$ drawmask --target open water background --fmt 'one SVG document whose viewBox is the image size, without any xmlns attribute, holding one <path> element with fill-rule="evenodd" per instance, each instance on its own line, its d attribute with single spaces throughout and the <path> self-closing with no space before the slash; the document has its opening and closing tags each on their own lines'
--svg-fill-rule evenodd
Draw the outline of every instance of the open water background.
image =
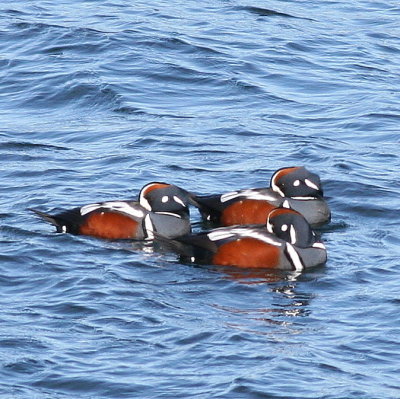
<svg viewBox="0 0 400 399">
<path fill-rule="evenodd" d="M 397 0 L 311 0 L 263 1 L 241 0 L 170 1 L 70 0 L 19 0 L 0 3 L 0 397 L 49 399 L 82 398 L 358 398 L 400 398 L 399 308 L 400 304 L 400 196 L 399 126 L 400 122 L 400 7 Z M 155 180 L 166 180 L 200 193 L 222 192 L 237 188 L 266 186 L 274 169 L 301 164 L 321 175 L 334 218 L 322 233 L 330 252 L 327 265 L 295 277 L 269 273 L 247 274 L 210 267 L 194 267 L 178 263 L 173 255 L 154 253 L 124 244 L 59 234 L 26 210 L 30 207 L 47 210 L 83 205 L 94 201 L 133 198 L 143 184 Z M 198 213 L 193 213 L 194 228 L 200 228 Z"/>
</svg>

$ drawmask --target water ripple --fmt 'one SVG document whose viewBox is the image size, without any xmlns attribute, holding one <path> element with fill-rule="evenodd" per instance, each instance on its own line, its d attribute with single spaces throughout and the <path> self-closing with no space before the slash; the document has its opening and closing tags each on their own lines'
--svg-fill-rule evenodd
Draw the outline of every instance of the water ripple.
<svg viewBox="0 0 400 399">
<path fill-rule="evenodd" d="M 328 2 L 275 1 L 267 6 L 242 2 L 135 2 L 135 6 L 115 0 L 91 2 L 21 2 L 0 6 L 0 157 L 3 163 L 0 175 L 0 354 L 0 393 L 6 398 L 60 398 L 187 397 L 210 398 L 250 397 L 259 398 L 398 398 L 398 338 L 397 334 L 398 290 L 400 158 L 398 152 L 398 92 L 399 59 L 398 6 L 387 0 L 349 3 L 341 0 Z M 320 174 L 332 212 L 332 222 L 319 230 L 328 248 L 328 264 L 301 274 L 181 264 L 175 256 L 143 243 L 113 242 L 55 233 L 53 227 L 35 218 L 27 209 L 58 210 L 102 200 L 134 198 L 146 182 L 165 179 L 200 194 L 224 192 L 240 188 L 268 186 L 273 171 L 288 165 L 303 165 Z M 206 227 L 193 208 L 192 219 L 195 231 Z"/>
</svg>

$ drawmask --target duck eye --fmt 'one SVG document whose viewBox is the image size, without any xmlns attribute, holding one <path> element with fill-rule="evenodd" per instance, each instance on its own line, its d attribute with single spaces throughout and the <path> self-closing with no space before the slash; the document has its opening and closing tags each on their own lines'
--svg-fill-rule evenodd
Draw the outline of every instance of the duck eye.
<svg viewBox="0 0 400 399">
<path fill-rule="evenodd" d="M 161 198 L 161 202 L 164 203 L 168 202 L 169 201 L 169 197 L 168 196 L 164 196 Z"/>
</svg>

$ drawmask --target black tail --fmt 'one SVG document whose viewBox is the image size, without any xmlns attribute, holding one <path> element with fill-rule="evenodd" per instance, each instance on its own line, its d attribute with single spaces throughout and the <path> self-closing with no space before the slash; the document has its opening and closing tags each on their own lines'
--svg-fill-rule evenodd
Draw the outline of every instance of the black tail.
<svg viewBox="0 0 400 399">
<path fill-rule="evenodd" d="M 57 228 L 57 232 L 62 233 L 69 233 L 77 235 L 80 234 L 80 226 L 85 220 L 86 216 L 82 216 L 80 212 L 80 208 L 75 208 L 68 210 L 62 212 L 55 215 L 50 215 L 46 213 L 30 208 L 29 210 L 33 212 L 41 218 L 55 226 Z"/>
<path fill-rule="evenodd" d="M 171 253 L 171 252 L 176 254 L 180 256 L 190 256 L 192 253 L 191 248 L 179 241 L 179 238 L 173 238 L 175 239 L 168 238 L 156 232 L 153 232 L 155 241 L 163 250 Z"/>
<path fill-rule="evenodd" d="M 207 236 L 206 237 L 207 231 L 202 233 L 185 235 L 171 239 L 166 238 L 155 232 L 155 239 L 161 244 L 164 249 L 179 255 L 181 262 L 188 263 L 199 263 L 210 264 L 213 254 L 217 252 L 217 248 L 215 243 L 209 240 Z"/>
<path fill-rule="evenodd" d="M 46 221 L 52 224 L 58 228 L 61 227 L 59 222 L 58 222 L 56 218 L 50 215 L 35 209 L 29 208 L 28 210 L 33 212 L 40 217 Z"/>
<path fill-rule="evenodd" d="M 219 223 L 224 206 L 220 200 L 220 195 L 212 195 L 208 196 L 192 196 L 192 204 L 198 208 L 201 215 L 204 220 L 214 223 Z"/>
</svg>

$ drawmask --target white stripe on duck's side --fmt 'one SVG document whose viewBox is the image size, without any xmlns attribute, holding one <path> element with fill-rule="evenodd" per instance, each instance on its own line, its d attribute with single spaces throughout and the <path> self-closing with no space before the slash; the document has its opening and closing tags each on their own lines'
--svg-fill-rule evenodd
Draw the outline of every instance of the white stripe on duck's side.
<svg viewBox="0 0 400 399">
<path fill-rule="evenodd" d="M 282 246 L 282 243 L 262 234 L 257 231 L 251 229 L 245 228 L 234 228 L 227 231 L 217 229 L 208 233 L 207 235 L 211 241 L 217 241 L 237 236 L 238 239 L 245 238 L 253 238 L 268 244 L 276 246 Z"/>
<path fill-rule="evenodd" d="M 245 199 L 254 200 L 274 201 L 276 198 L 267 194 L 261 193 L 258 191 L 250 189 L 246 190 L 244 190 L 231 192 L 223 194 L 222 194 L 220 198 L 221 202 L 226 202 L 239 197 L 245 197 Z"/>
<path fill-rule="evenodd" d="M 289 243 L 287 243 L 286 246 L 288 255 L 289 255 L 291 263 L 292 263 L 296 271 L 301 271 L 305 268 L 303 264 L 299 255 L 293 246 Z"/>
<path fill-rule="evenodd" d="M 144 217 L 144 212 L 131 206 L 125 202 L 121 201 L 112 201 L 110 202 L 90 204 L 82 207 L 80 210 L 81 215 L 83 216 L 91 212 L 102 208 L 124 213 L 132 216 L 138 218 Z"/>
<path fill-rule="evenodd" d="M 154 239 L 154 226 L 151 220 L 150 214 L 147 214 L 145 218 L 144 217 L 145 229 L 146 229 L 145 234 L 147 235 L 145 239 L 150 240 Z"/>
</svg>

